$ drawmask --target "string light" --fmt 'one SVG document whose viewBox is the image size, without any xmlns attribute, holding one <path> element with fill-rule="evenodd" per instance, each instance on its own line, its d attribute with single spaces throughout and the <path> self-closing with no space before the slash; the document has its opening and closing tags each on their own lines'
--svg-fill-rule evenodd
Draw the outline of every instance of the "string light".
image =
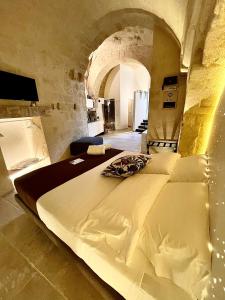
<svg viewBox="0 0 225 300">
<path fill-rule="evenodd" d="M 210 252 L 213 252 L 213 246 L 209 241 L 208 243 L 208 248 Z"/>
</svg>

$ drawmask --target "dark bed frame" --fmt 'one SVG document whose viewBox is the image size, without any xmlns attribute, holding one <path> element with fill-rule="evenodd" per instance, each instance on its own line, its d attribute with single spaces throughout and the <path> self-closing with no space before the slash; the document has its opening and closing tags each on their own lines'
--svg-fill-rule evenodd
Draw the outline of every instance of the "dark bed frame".
<svg viewBox="0 0 225 300">
<path fill-rule="evenodd" d="M 124 299 L 121 295 L 105 282 L 99 277 L 86 265 L 84 261 L 80 258 L 62 241 L 52 232 L 46 227 L 46 226 L 30 208 L 26 205 L 18 194 L 14 195 L 16 201 L 19 205 L 37 225 L 48 237 L 62 252 L 65 256 L 70 257 L 70 258 L 75 260 L 78 268 L 85 277 L 90 283 L 90 284 L 96 288 L 96 289 L 103 297 L 104 298 L 108 300 L 120 300 Z"/>
</svg>

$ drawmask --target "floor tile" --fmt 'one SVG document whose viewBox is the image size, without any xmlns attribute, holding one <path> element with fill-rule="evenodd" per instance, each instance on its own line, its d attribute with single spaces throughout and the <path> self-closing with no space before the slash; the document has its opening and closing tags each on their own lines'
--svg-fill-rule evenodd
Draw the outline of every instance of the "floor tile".
<svg viewBox="0 0 225 300">
<path fill-rule="evenodd" d="M 28 264 L 24 258 L 20 256 L 16 250 L 10 245 L 7 242 L 1 234 L 0 235 L 0 292 L 0 299 L 11 299 L 17 293 L 24 288 L 24 287 L 34 275 L 35 273 L 34 269 Z"/>
<path fill-rule="evenodd" d="M 14 299 L 19 300 L 64 300 L 65 298 L 51 285 L 43 277 L 36 273 L 33 277 L 26 285 L 14 298 Z M 75 296 L 74 299 L 76 299 Z"/>
<path fill-rule="evenodd" d="M 9 201 L 7 199 L 1 198 L 0 199 L 0 227 L 5 225 L 9 223 L 13 220 L 24 213 L 21 209 L 17 207 Z"/>
<path fill-rule="evenodd" d="M 104 283 L 98 279 L 96 280 L 88 267 L 74 254 L 64 248 L 58 248 L 34 222 L 26 215 L 22 215 L 5 226 L 1 228 L 1 232 L 4 237 L 26 260 L 38 272 L 58 290 L 63 295 L 68 299 L 74 299 L 73 297 L 76 293 L 76 299 L 108 299 L 116 299 L 112 291 L 105 287 Z"/>
<path fill-rule="evenodd" d="M 49 254 L 50 250 L 55 246 L 46 235 L 27 214 L 23 214 L 12 221 L 8 224 L 2 227 L 0 231 L 9 242 L 12 245 L 28 259 L 32 264 L 36 264 L 42 260 L 45 256 Z"/>
<path fill-rule="evenodd" d="M 102 135 L 103 139 L 105 144 L 111 144 L 113 148 L 130 151 L 141 151 L 141 134 L 134 132 L 125 130 L 121 131 L 114 131 L 107 134 Z"/>
</svg>

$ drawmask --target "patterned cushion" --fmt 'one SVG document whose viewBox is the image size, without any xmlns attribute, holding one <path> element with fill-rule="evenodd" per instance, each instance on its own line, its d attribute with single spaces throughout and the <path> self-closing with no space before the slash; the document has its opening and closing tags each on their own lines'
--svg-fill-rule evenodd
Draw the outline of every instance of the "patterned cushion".
<svg viewBox="0 0 225 300">
<path fill-rule="evenodd" d="M 139 171 L 144 168 L 149 161 L 150 160 L 150 156 L 142 155 L 129 155 L 120 158 L 111 163 L 101 174 L 108 177 L 121 177 L 125 178 L 133 175 Z"/>
</svg>

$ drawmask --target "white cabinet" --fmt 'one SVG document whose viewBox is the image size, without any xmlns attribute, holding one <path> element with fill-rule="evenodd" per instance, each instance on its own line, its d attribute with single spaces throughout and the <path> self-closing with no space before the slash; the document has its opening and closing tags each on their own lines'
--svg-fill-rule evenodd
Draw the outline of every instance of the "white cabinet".
<svg viewBox="0 0 225 300">
<path fill-rule="evenodd" d="M 96 121 L 94 122 L 88 123 L 88 133 L 90 137 L 93 137 L 99 134 L 104 132 L 104 122 L 102 121 Z"/>
</svg>

